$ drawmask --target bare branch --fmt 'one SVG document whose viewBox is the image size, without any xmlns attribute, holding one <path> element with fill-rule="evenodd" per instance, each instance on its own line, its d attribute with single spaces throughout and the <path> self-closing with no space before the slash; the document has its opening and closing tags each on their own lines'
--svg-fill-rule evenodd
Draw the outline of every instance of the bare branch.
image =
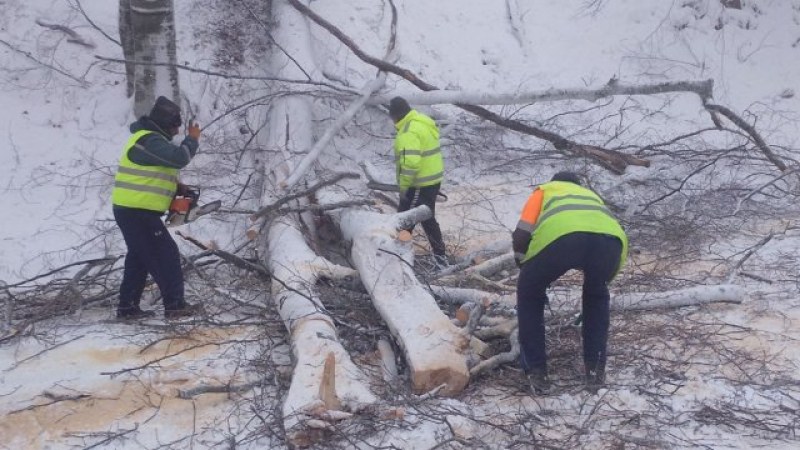
<svg viewBox="0 0 800 450">
<path fill-rule="evenodd" d="M 591 159 L 614 173 L 621 174 L 628 165 L 649 166 L 649 162 L 636 157 L 612 150 L 590 145 L 579 144 L 550 131 L 505 118 L 479 106 L 457 103 L 456 106 L 501 126 L 551 142 L 555 148 L 563 152 Z M 440 89 L 424 81 L 419 78 L 409 70 L 371 56 L 365 53 L 348 37 L 338 29 L 297 0 L 289 0 L 292 6 L 332 34 L 349 48 L 361 59 L 383 71 L 395 74 L 402 77 L 426 92 Z"/>
<path fill-rule="evenodd" d="M 787 167 L 784 162 L 779 159 L 773 152 L 755 128 L 727 107 L 710 103 L 705 103 L 706 109 L 721 114 L 747 133 L 751 137 L 753 141 L 766 157 L 771 162 L 781 171 L 786 171 Z"/>
</svg>

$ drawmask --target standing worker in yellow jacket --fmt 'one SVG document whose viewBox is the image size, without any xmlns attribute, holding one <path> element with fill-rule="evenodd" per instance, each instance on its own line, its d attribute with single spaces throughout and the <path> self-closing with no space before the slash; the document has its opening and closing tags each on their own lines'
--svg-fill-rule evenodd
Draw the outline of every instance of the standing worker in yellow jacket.
<svg viewBox="0 0 800 450">
<path fill-rule="evenodd" d="M 421 223 L 428 238 L 434 257 L 436 268 L 441 269 L 447 266 L 445 247 L 439 225 L 435 217 L 435 204 L 443 179 L 444 165 L 439 140 L 439 131 L 433 119 L 411 108 L 405 99 L 397 96 L 390 101 L 389 112 L 397 131 L 394 143 L 394 153 L 396 166 L 397 182 L 400 192 L 399 213 L 423 204 L 429 207 L 433 216 Z"/>
<path fill-rule="evenodd" d="M 570 172 L 559 172 L 547 183 L 538 186 L 528 199 L 512 238 L 516 261 L 521 265 L 517 291 L 517 305 L 519 324 L 520 362 L 535 395 L 545 393 L 551 388 L 547 374 L 544 319 L 544 308 L 547 301 L 546 288 L 570 269 L 580 269 L 584 276 L 582 300 L 583 323 L 582 332 L 584 361 L 587 387 L 594 390 L 605 383 L 605 373 L 610 297 L 607 285 L 616 275 L 625 263 L 628 243 L 625 232 L 597 194 L 581 186 L 579 176 Z"/>
<path fill-rule="evenodd" d="M 178 147 L 170 142 L 179 132 L 182 123 L 180 107 L 163 96 L 158 98 L 149 114 L 130 125 L 132 134 L 122 152 L 112 192 L 113 214 L 122 233 L 128 250 L 125 261 L 117 311 L 117 319 L 134 319 L 154 316 L 153 311 L 143 311 L 139 305 L 148 273 L 153 277 L 162 295 L 166 319 L 192 315 L 200 311 L 199 305 L 187 304 L 184 298 L 184 282 L 178 248 L 161 219 L 177 191 L 186 188 L 178 182 L 178 170 L 187 165 L 197 152 L 201 132 L 197 123 L 190 123 L 187 128 L 187 135 Z"/>
</svg>

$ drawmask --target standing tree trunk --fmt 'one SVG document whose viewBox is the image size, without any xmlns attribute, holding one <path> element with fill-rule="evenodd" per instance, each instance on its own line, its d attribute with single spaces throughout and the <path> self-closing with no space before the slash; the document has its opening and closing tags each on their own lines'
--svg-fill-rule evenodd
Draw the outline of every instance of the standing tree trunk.
<svg viewBox="0 0 800 450">
<path fill-rule="evenodd" d="M 119 12 L 120 34 L 125 59 L 132 62 L 126 65 L 128 95 L 134 95 L 134 112 L 137 117 L 146 114 L 158 96 L 162 95 L 180 104 L 180 92 L 176 62 L 176 36 L 174 20 L 174 4 L 172 0 L 120 0 Z M 151 63 L 170 63 L 166 66 L 156 66 Z"/>
<path fill-rule="evenodd" d="M 134 42 L 135 42 L 131 19 L 131 13 L 130 0 L 119 0 L 119 18 L 118 23 L 120 40 L 123 52 L 123 59 L 125 59 L 126 85 L 126 95 L 130 98 L 134 93 L 135 65 L 130 62 L 134 60 Z"/>
</svg>

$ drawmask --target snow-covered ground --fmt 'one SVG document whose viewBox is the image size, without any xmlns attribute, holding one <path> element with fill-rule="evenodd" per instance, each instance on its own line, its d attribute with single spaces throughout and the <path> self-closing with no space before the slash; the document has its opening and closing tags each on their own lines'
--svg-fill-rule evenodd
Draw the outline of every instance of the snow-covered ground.
<svg viewBox="0 0 800 450">
<path fill-rule="evenodd" d="M 579 389 L 578 330 L 553 322 L 549 347 L 560 393 L 543 399 L 528 396 L 514 364 L 475 378 L 463 394 L 452 399 L 414 400 L 401 388 L 374 387 L 406 412 L 402 419 L 343 426 L 324 445 L 347 447 L 452 448 L 797 448 L 800 402 L 797 362 L 800 358 L 800 314 L 797 209 L 777 198 L 759 200 L 776 211 L 732 223 L 716 214 L 779 174 L 765 162 L 758 175 L 729 162 L 686 184 L 693 189 L 734 186 L 739 197 L 686 198 L 667 205 L 680 220 L 694 201 L 708 202 L 708 216 L 696 221 L 712 239 L 684 254 L 697 232 L 667 234 L 661 229 L 631 229 L 634 258 L 613 289 L 645 286 L 644 276 L 656 274 L 663 286 L 726 282 L 736 260 L 747 258 L 731 280 L 748 290 L 746 302 L 655 313 L 620 313 L 613 316 L 608 388 L 593 396 Z M 110 323 L 113 297 L 32 326 L 3 322 L 0 344 L 0 448 L 282 448 L 279 416 L 291 369 L 285 330 L 274 312 L 240 321 L 236 308 L 263 305 L 269 289 L 253 278 L 232 279 L 224 266 L 197 267 L 186 291 L 207 304 L 216 321 L 193 326 L 170 327 L 158 321 L 139 326 Z M 745 1 L 743 10 L 724 9 L 717 0 L 405 1 L 396 3 L 398 18 L 396 63 L 442 89 L 497 92 L 536 91 L 552 88 L 600 88 L 613 78 L 629 84 L 714 78 L 714 102 L 730 107 L 755 126 L 793 169 L 800 136 L 800 0 Z M 117 1 L 0 0 L 0 284 L 12 285 L 70 262 L 123 254 L 125 248 L 113 222 L 108 198 L 113 174 L 132 116 L 122 66 L 97 62 L 95 55 L 121 58 L 121 48 L 88 23 L 80 9 L 106 34 L 117 37 Z M 662 194 L 656 179 L 675 187 L 693 158 L 682 146 L 654 156 L 651 168 L 631 167 L 618 177 L 581 161 L 563 161 L 538 140 L 500 131 L 451 106 L 421 107 L 443 121 L 448 178 L 443 188 L 450 198 L 436 208 L 449 248 L 457 255 L 510 236 L 530 188 L 564 166 L 591 174 L 593 184 L 633 215 L 651 213 L 643 205 Z M 714 125 L 696 95 L 675 94 L 597 102 L 546 103 L 493 108 L 494 112 L 523 116 L 575 140 L 611 147 L 643 146 Z M 181 86 L 205 129 L 200 156 L 183 176 L 203 184 L 206 199 L 222 198 L 227 210 L 252 208 L 249 192 L 236 204 L 250 175 L 239 152 L 259 112 L 223 114 L 231 108 L 268 91 L 269 84 L 229 80 L 181 70 Z M 256 20 L 263 2 L 176 1 L 179 63 L 224 72 L 267 76 L 264 29 Z M 374 108 L 362 111 L 321 156 L 323 166 L 349 172 L 366 159 L 391 179 L 391 122 Z M 310 7 L 342 30 L 367 53 L 382 58 L 391 28 L 388 2 L 316 0 Z M 342 319 L 337 325 L 358 364 L 369 372 L 377 335 L 388 333 L 363 299 L 354 295 L 347 305 L 325 296 Z M 311 26 L 319 68 L 329 81 L 359 89 L 376 73 L 322 28 Z M 186 232 L 231 251 L 244 243 L 245 216 L 228 212 L 185 227 Z M 344 106 L 326 97 L 313 102 L 317 129 L 304 131 L 318 138 Z M 569 281 L 553 293 L 554 313 L 575 309 L 580 295 Z M 710 132 L 702 143 L 711 148 L 735 147 L 736 136 Z M 36 23 L 68 25 L 94 47 L 68 42 L 66 34 Z M 388 95 L 417 92 L 411 84 L 391 75 L 387 80 Z M 240 386 L 234 392 L 191 394 L 191 387 Z M 655 235 L 675 247 L 672 253 L 644 246 Z M 370 321 L 371 336 L 352 324 L 358 317 Z M 0 291 L 3 309 L 13 305 L 12 291 Z M 184 256 L 199 250 L 178 239 Z M 797 179 L 789 182 L 788 199 L 796 198 Z M 156 293 L 148 291 L 145 303 L 157 307 Z"/>
</svg>

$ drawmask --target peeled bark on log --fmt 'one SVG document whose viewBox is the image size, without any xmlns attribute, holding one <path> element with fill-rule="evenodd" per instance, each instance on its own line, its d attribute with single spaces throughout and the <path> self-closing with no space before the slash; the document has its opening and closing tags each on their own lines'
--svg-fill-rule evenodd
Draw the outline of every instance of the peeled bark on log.
<svg viewBox="0 0 800 450">
<path fill-rule="evenodd" d="M 469 379 L 466 361 L 467 338 L 447 317 L 438 307 L 433 297 L 418 281 L 413 271 L 413 250 L 411 244 L 397 241 L 398 230 L 430 217 L 431 211 L 424 205 L 402 213 L 387 215 L 348 208 L 337 215 L 344 237 L 352 242 L 351 257 L 376 308 L 403 349 L 411 374 L 413 389 L 416 393 L 428 392 L 443 384 L 442 393 L 446 395 L 455 395 L 465 387 Z"/>
<path fill-rule="evenodd" d="M 337 266 L 316 255 L 306 244 L 304 238 L 296 228 L 282 220 L 276 220 L 270 228 L 268 249 L 270 271 L 273 276 L 272 291 L 273 299 L 291 337 L 293 354 L 296 361 L 290 388 L 283 405 L 284 427 L 291 442 L 303 442 L 313 439 L 303 427 L 311 417 L 318 419 L 331 409 L 343 409 L 353 413 L 378 400 L 369 390 L 366 376 L 354 365 L 346 351 L 339 342 L 332 319 L 325 313 L 314 287 L 318 277 L 323 274 L 336 278 L 355 274 L 351 269 Z"/>
</svg>

